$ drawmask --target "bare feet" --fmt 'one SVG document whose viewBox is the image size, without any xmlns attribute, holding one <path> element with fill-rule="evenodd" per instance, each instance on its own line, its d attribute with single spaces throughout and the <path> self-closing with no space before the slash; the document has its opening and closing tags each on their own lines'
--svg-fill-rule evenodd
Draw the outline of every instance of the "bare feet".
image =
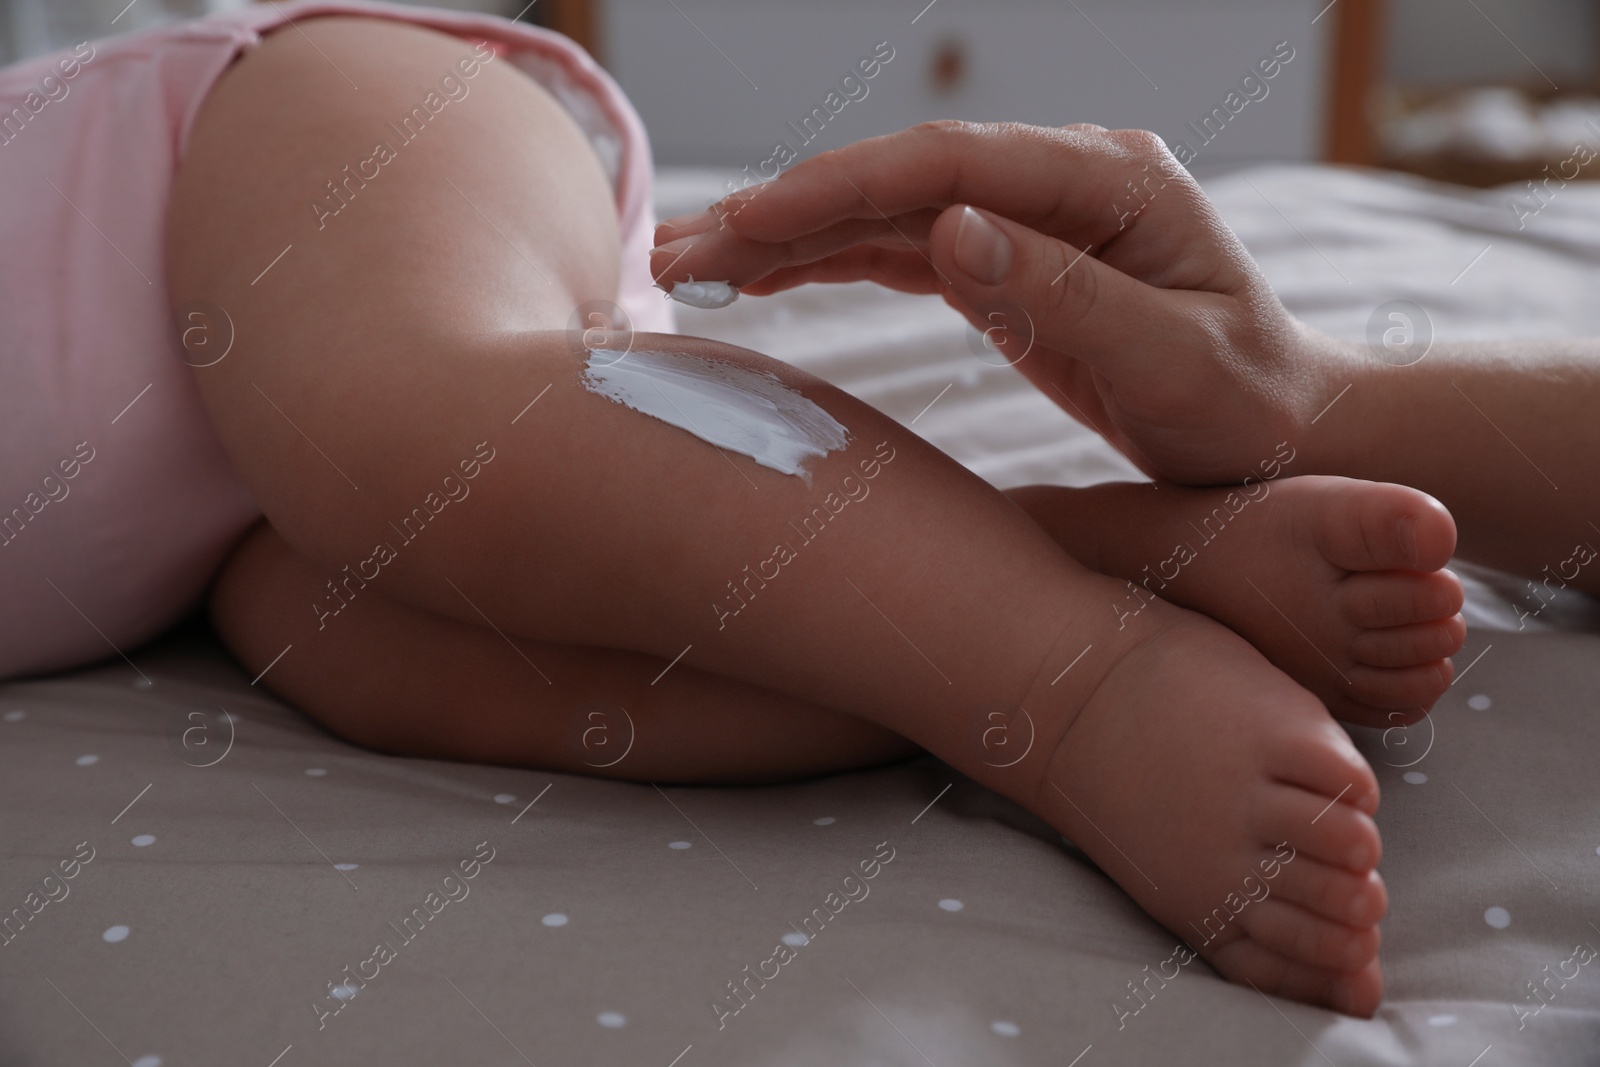
<svg viewBox="0 0 1600 1067">
<path fill-rule="evenodd" d="M 1269 993 L 1368 1017 L 1382 1000 L 1378 923 L 1386 909 L 1386 892 L 1375 869 L 1382 849 L 1372 815 L 1380 797 L 1376 780 L 1347 737 L 1314 698 L 1273 667 L 1241 637 L 1201 616 L 1157 602 L 1130 629 L 1146 633 L 1117 660 L 1077 680 L 1094 688 L 1035 774 L 1030 806 L 1082 848 L 1148 912 L 1230 979 Z M 1034 711 L 1058 704 L 1075 671 L 1056 683 L 1041 678 L 1025 706 Z"/>
<path fill-rule="evenodd" d="M 1464 642 L 1461 584 L 1444 566 L 1455 548 L 1455 525 L 1443 507 L 1427 495 L 1404 486 L 1308 475 L 1232 489 L 1190 489 L 1166 485 L 1105 485 L 1079 490 L 1033 485 L 1008 494 L 1084 564 L 1135 584 L 1121 604 L 1113 608 L 1120 620 L 1135 616 L 1155 596 L 1203 612 L 1244 636 L 1277 666 L 1321 698 L 1336 718 L 1384 728 L 1417 720 L 1444 693 L 1454 674 L 1449 659 Z"/>
</svg>

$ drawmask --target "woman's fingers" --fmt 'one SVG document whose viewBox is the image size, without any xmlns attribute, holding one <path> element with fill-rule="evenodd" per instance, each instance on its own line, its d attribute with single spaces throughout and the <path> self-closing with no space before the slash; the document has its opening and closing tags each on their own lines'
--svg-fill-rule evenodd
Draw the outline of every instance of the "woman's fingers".
<svg viewBox="0 0 1600 1067">
<path fill-rule="evenodd" d="M 751 262 L 739 257 L 749 241 L 784 248 L 800 238 L 849 232 L 835 227 L 860 222 L 898 225 L 902 218 L 969 203 L 1094 253 L 1132 276 L 1161 287 L 1233 291 L 1247 282 L 1238 255 L 1217 255 L 1217 245 L 1238 246 L 1195 183 L 1154 134 L 1135 130 L 1108 131 L 1090 126 L 1051 128 L 1022 125 L 936 122 L 854 144 L 807 159 L 776 180 L 737 192 L 700 213 L 670 220 L 657 229 L 657 240 L 666 243 L 701 234 L 704 277 L 726 278 Z M 799 262 L 774 255 L 762 261 L 770 271 Z"/>
<path fill-rule="evenodd" d="M 1190 378 L 1206 361 L 1186 358 L 1185 343 L 1211 336 L 1196 326 L 1196 303 L 1219 298 L 1203 293 L 1177 293 L 1148 285 L 1072 245 L 989 212 L 958 204 L 938 213 L 920 209 L 888 220 L 849 219 L 778 244 L 754 241 L 726 227 L 655 250 L 652 265 L 663 285 L 689 276 L 728 281 L 757 296 L 813 282 L 834 283 L 868 280 L 909 293 L 938 293 L 977 330 L 1003 342 L 997 356 L 1013 363 L 1056 403 L 1130 452 L 1131 446 L 1111 418 L 1098 390 L 1128 390 L 1147 408 L 1189 402 L 1198 383 Z"/>
<path fill-rule="evenodd" d="M 744 287 L 743 291 L 752 295 L 768 295 L 811 283 L 842 283 L 870 281 L 890 289 L 913 294 L 930 294 L 940 292 L 941 287 L 926 252 L 903 245 L 899 247 L 856 246 L 812 263 L 781 268 Z"/>
<path fill-rule="evenodd" d="M 1129 175 L 1126 164 L 1134 163 L 1132 151 L 1108 134 L 1011 124 L 979 124 L 940 120 L 852 144 L 802 161 L 776 181 L 739 191 L 720 202 L 716 214 L 748 238 L 776 243 L 853 218 L 883 218 L 926 207 L 942 208 L 953 202 L 975 202 L 1023 221 L 1036 221 L 1057 211 L 1065 194 L 1104 214 Z"/>
<path fill-rule="evenodd" d="M 1185 296 L 1144 284 L 1081 249 L 997 215 L 962 205 L 945 210 L 930 232 L 929 255 L 946 291 L 946 299 L 973 322 L 1001 328 L 1022 344 L 1012 350 L 1019 353 L 1030 343 L 1089 365 L 1117 385 L 1165 360 L 1173 384 L 1181 383 L 1180 367 L 1172 366 L 1175 347 L 1195 333 L 1193 323 L 1181 321 Z"/>
<path fill-rule="evenodd" d="M 746 290 L 775 271 L 817 263 L 857 247 L 914 251 L 932 271 L 925 251 L 929 233 L 940 212 L 933 210 L 910 212 L 892 219 L 851 219 L 781 242 L 772 243 L 752 240 L 727 227 L 682 237 L 651 250 L 652 277 L 662 286 L 688 278 L 725 281 Z"/>
</svg>

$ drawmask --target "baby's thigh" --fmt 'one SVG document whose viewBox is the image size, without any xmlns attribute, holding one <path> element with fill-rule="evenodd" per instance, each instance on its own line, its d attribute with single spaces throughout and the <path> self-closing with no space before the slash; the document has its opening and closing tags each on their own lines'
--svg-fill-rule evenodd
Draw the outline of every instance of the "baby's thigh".
<svg viewBox="0 0 1600 1067">
<path fill-rule="evenodd" d="M 167 222 L 168 290 L 179 311 L 199 300 L 221 307 L 232 324 L 234 345 L 224 360 L 195 372 L 213 421 L 241 475 L 267 506 L 280 482 L 304 476 L 286 467 L 279 439 L 311 442 L 332 463 L 388 436 L 389 455 L 401 462 L 405 429 L 429 417 L 419 398 L 448 391 L 446 382 L 473 371 L 464 341 L 565 328 L 578 304 L 616 297 L 619 263 L 618 225 L 610 185 L 587 139 L 550 94 L 503 59 L 481 64 L 462 98 L 440 103 L 437 86 L 475 47 L 465 40 L 377 18 L 322 18 L 275 33 L 222 76 L 198 117 L 174 187 Z M 437 114 L 419 107 L 432 95 Z"/>
</svg>

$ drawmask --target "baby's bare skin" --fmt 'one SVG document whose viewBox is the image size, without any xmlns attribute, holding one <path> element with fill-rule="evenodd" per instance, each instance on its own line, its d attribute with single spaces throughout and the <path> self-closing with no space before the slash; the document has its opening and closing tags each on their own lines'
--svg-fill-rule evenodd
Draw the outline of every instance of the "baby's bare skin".
<svg viewBox="0 0 1600 1067">
<path fill-rule="evenodd" d="M 1036 485 L 1008 493 L 1075 557 L 1095 570 L 1125 578 L 1134 586 L 1116 612 L 1121 621 L 1155 596 L 1203 612 L 1250 640 L 1273 664 L 1320 697 L 1337 718 L 1369 726 L 1391 727 L 1417 721 L 1447 689 L 1454 674 L 1450 659 L 1463 645 L 1462 586 L 1444 567 L 1456 543 L 1452 517 L 1431 497 L 1402 486 L 1314 475 L 1257 481 L 1236 490 L 1121 484 L 1072 490 Z"/>
<path fill-rule="evenodd" d="M 656 691 L 645 703 L 635 753 L 605 771 L 613 777 L 731 779 L 752 764 L 777 777 L 891 757 L 901 736 L 1043 817 L 1075 841 L 1161 923 L 1193 943 L 1225 975 L 1267 991 L 1369 1015 L 1382 996 L 1376 924 L 1384 912 L 1373 774 L 1316 699 L 1220 623 L 1160 600 L 1119 618 L 1128 583 L 1085 569 L 1020 508 L 910 432 L 847 394 L 757 353 L 686 336 L 638 335 L 637 345 L 762 369 L 810 398 L 851 430 L 853 444 L 810 464 L 811 483 L 773 471 L 587 391 L 567 323 L 577 302 L 615 298 L 618 250 L 609 191 L 580 134 L 553 99 L 506 66 L 489 67 L 458 122 L 441 122 L 335 226 L 322 232 L 288 188 L 335 165 L 462 51 L 461 41 L 376 20 L 327 17 L 272 36 L 226 74 L 198 118 L 169 211 L 169 287 L 177 301 L 202 296 L 230 309 L 239 337 L 228 359 L 196 374 L 219 437 L 271 524 L 246 540 L 219 578 L 212 610 L 226 639 L 255 674 L 293 643 L 264 681 L 335 730 L 381 748 L 583 770 L 568 725 L 586 705 Z M 367 555 L 390 521 L 487 436 L 496 456 L 472 489 L 330 622 L 312 609 L 343 565 Z M 728 623 L 711 606 L 749 563 L 768 557 L 788 524 L 878 456 L 872 488 Z M 786 763 L 771 757 L 786 733 L 752 737 L 743 706 L 821 724 L 838 745 L 813 744 Z M 1034 743 L 1021 760 L 996 760 L 981 727 L 995 705 L 1027 712 Z M 1323 567 L 1328 559 L 1261 525 L 1257 557 Z M 1274 860 L 1283 866 L 1271 899 L 1234 911 L 1243 880 Z M 259 250 L 291 241 L 308 254 L 258 287 Z M 454 181 L 498 227 L 481 226 L 448 187 Z M 1107 507 L 1099 541 L 1116 536 Z"/>
</svg>

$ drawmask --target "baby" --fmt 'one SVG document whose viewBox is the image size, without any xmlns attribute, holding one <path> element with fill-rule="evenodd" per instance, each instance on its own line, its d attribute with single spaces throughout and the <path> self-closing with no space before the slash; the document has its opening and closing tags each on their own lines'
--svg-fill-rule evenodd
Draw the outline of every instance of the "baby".
<svg viewBox="0 0 1600 1067">
<path fill-rule="evenodd" d="M 86 620 L 116 649 L 167 626 L 207 584 L 214 623 L 253 677 L 346 739 L 395 753 L 519 764 L 644 781 L 757 783 L 881 764 L 925 750 L 1046 819 L 1226 976 L 1264 991 L 1368 1015 L 1381 999 L 1377 923 L 1384 913 L 1374 776 L 1330 714 L 1378 726 L 1413 721 L 1446 689 L 1463 635 L 1451 516 L 1416 489 L 1329 476 L 1302 423 L 1214 397 L 1205 358 L 1172 355 L 1218 328 L 1225 306 L 1145 323 L 1105 311 L 1103 360 L 1125 350 L 1149 378 L 1124 394 L 1063 359 L 1025 365 L 1154 471 L 1226 488 L 1131 485 L 999 492 L 892 420 L 828 384 L 751 351 L 669 332 L 660 299 L 645 300 L 649 162 L 632 113 L 606 77 L 550 35 L 485 18 L 321 2 L 260 9 L 148 38 L 197 95 L 153 117 L 166 132 L 117 126 L 140 163 L 104 171 L 166 223 L 159 245 L 134 222 L 96 232 L 76 201 L 104 197 L 93 174 L 40 164 L 24 176 L 77 255 L 110 278 L 89 310 L 132 337 L 105 397 L 38 433 L 17 476 L 96 433 L 108 441 L 55 512 L 36 514 L 1 551 L 8 586 L 58 622 L 18 634 L 5 673 L 61 667 L 96 655 Z M 656 255 L 673 280 L 728 279 L 750 291 L 851 272 L 804 242 L 730 228 Z M 1180 206 L 1206 223 L 1188 263 L 1224 260 L 1257 321 L 1281 326 L 1281 309 L 1190 186 Z M 597 709 L 626 708 L 637 738 L 624 758 L 602 766 L 583 741 Z M 1297 366 L 1235 367 L 1267 407 Z M 10 404 L 56 402 L 43 369 L 0 390 Z M 173 350 L 148 342 L 164 296 L 179 327 Z M 1194 271 L 1146 261 L 1157 283 L 1181 290 Z M 757 197 L 738 218 L 773 229 L 786 223 Z M 158 246 L 166 267 L 117 258 L 116 237 L 135 250 Z M 862 259 L 915 273 L 904 245 Z M 1270 897 L 1235 908 L 1257 877 L 1274 878 Z M 622 138 L 608 142 L 578 120 L 599 113 Z M 129 539 L 114 553 L 89 535 L 105 527 Z M 147 147 L 179 145 L 177 175 Z M 822 160 L 777 185 L 828 173 Z M 66 120 L 68 98 L 34 121 Z M 599 107 L 563 107 L 574 90 Z M 26 150 L 31 128 L 0 153 Z"/>
</svg>

